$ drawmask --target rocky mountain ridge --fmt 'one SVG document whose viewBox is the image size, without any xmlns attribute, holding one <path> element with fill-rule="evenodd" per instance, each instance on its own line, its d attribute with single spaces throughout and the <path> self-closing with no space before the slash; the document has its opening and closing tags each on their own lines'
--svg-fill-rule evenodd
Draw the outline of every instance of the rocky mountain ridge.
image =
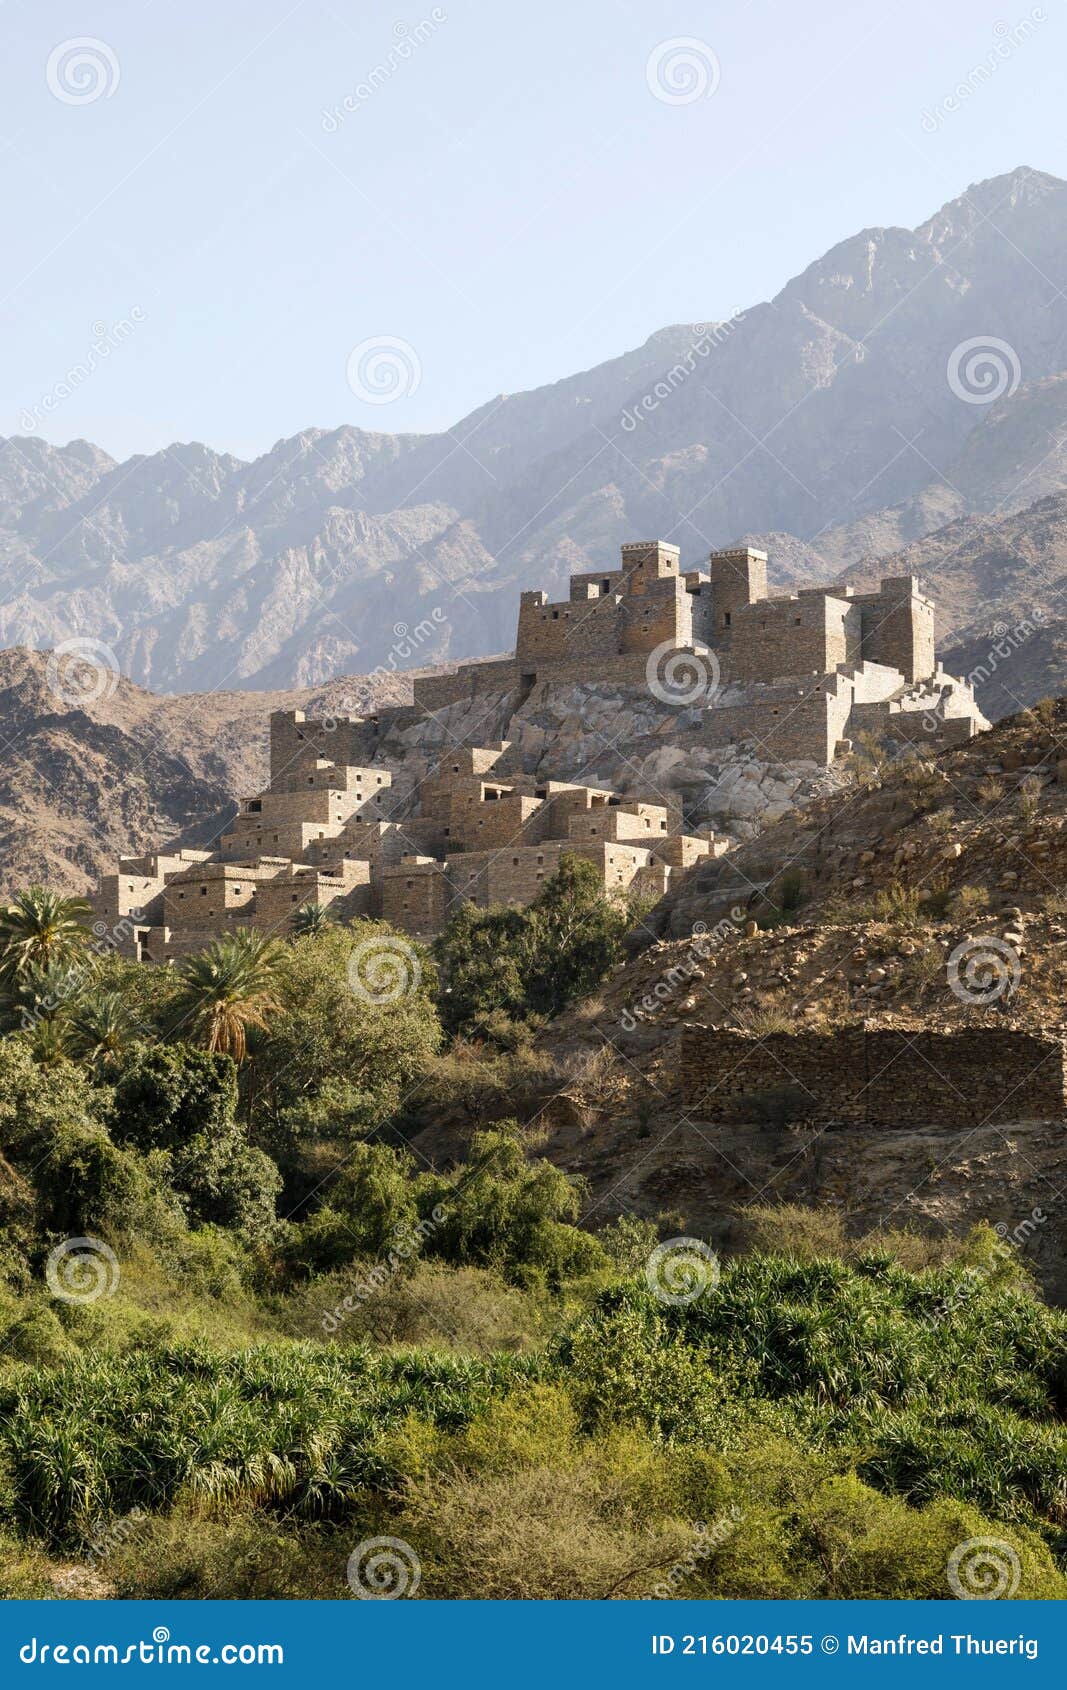
<svg viewBox="0 0 1067 1690">
<path fill-rule="evenodd" d="M 680 544 L 686 564 L 734 539 L 777 535 L 775 585 L 785 588 L 911 545 L 949 522 L 1009 514 L 1061 489 L 1067 401 L 1067 184 L 1026 168 L 972 187 L 915 230 L 868 229 L 837 245 L 779 292 L 724 323 L 672 327 L 615 360 L 530 393 L 497 397 L 440 436 L 307 429 L 250 464 L 192 442 L 120 464 L 84 441 L 57 448 L 21 436 L 0 444 L 0 644 L 49 647 L 76 635 L 106 642 L 123 672 L 158 691 L 302 687 L 389 661 L 399 644 L 414 665 L 509 647 L 516 589 L 536 584 L 556 589 L 571 570 L 597 567 L 634 534 L 665 535 Z M 943 631 L 972 622 L 980 603 L 961 594 L 947 603 Z M 938 558 L 930 558 L 929 587 L 939 593 Z"/>
</svg>

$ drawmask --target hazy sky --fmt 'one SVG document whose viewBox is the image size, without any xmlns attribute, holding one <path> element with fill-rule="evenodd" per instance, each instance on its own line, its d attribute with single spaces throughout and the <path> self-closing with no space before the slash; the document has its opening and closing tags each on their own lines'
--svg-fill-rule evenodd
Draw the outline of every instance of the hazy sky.
<svg viewBox="0 0 1067 1690">
<path fill-rule="evenodd" d="M 1067 12 L 1060 0 L 1035 7 L 998 0 L 751 0 L 712 5 L 686 0 L 391 1 L 301 0 L 2 0 L 0 135 L 5 232 L 2 433 L 33 432 L 56 443 L 85 436 L 118 456 L 195 438 L 248 457 L 307 426 L 427 431 L 445 427 L 494 395 L 551 381 L 639 344 L 660 326 L 718 318 L 769 295 L 834 242 L 869 224 L 916 224 L 970 183 L 1023 164 L 1067 176 L 1062 108 Z M 394 397 L 371 403 L 377 381 Z"/>
</svg>

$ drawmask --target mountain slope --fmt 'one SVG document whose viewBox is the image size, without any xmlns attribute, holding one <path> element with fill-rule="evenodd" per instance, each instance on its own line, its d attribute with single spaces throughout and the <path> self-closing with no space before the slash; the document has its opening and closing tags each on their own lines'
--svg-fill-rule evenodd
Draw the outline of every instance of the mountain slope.
<svg viewBox="0 0 1067 1690">
<path fill-rule="evenodd" d="M 1063 487 L 1067 430 L 1067 183 L 1025 168 L 973 187 L 915 230 L 867 229 L 836 246 L 767 301 L 720 325 L 673 326 L 623 356 L 530 393 L 495 398 L 439 436 L 307 429 L 250 464 L 192 442 L 119 465 L 84 441 L 60 449 L 22 438 L 0 444 L 0 643 L 50 646 L 76 634 L 108 642 L 125 673 L 157 690 L 306 685 L 388 660 L 398 619 L 413 628 L 437 613 L 409 662 L 473 655 L 510 645 L 515 588 L 559 585 L 571 569 L 597 566 L 634 534 L 670 535 L 692 564 L 713 545 L 769 531 L 791 535 L 836 563 L 909 545 L 948 521 L 1016 509 Z M 786 546 L 776 584 L 809 580 L 812 555 Z M 975 363 L 964 350 L 972 340 L 991 350 Z M 952 612 L 957 622 L 973 619 L 973 601 Z"/>
<path fill-rule="evenodd" d="M 0 655 L 0 897 L 36 881 L 60 890 L 82 893 L 122 854 L 161 847 L 165 843 L 208 846 L 233 814 L 235 796 L 258 790 L 268 776 L 268 713 L 277 708 L 302 708 L 361 714 L 379 705 L 410 702 L 410 676 L 348 677 L 313 691 L 266 693 L 218 693 L 159 698 L 118 677 L 82 709 L 57 699 L 44 654 L 16 649 Z"/>
</svg>

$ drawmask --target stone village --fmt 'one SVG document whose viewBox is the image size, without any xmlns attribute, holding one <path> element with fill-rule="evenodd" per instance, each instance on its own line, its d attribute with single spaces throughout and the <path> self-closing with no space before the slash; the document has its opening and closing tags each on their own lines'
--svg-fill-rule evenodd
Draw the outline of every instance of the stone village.
<svg viewBox="0 0 1067 1690">
<path fill-rule="evenodd" d="M 654 540 L 623 545 L 620 567 L 571 577 L 569 598 L 555 603 L 539 590 L 522 593 L 514 655 L 509 659 L 461 664 L 454 673 L 415 679 L 414 702 L 369 719 L 306 719 L 300 711 L 276 712 L 270 720 L 270 780 L 263 792 L 246 798 L 215 849 L 129 856 L 102 880 L 93 903 L 97 918 L 121 935 L 121 950 L 137 959 L 163 964 L 244 925 L 283 935 L 300 909 L 323 905 L 339 917 L 374 916 L 420 938 L 436 934 L 464 901 L 481 908 L 530 903 L 568 852 L 595 864 L 606 891 L 661 895 L 675 877 L 731 844 L 708 827 L 687 833 L 677 798 L 539 778 L 523 768 L 506 741 L 449 747 L 413 794 L 397 790 L 390 767 L 366 754 L 387 725 L 394 732 L 467 699 L 508 697 L 512 712 L 546 686 L 596 679 L 654 695 L 666 709 L 699 706 L 700 738 L 713 747 L 773 746 L 775 757 L 830 767 L 861 733 L 938 747 L 959 743 L 987 726 L 968 685 L 941 670 L 935 655 L 933 606 L 910 575 L 883 579 L 876 593 L 824 586 L 768 598 L 766 553 L 747 547 L 711 553 L 705 570 L 681 570 L 678 547 Z"/>
</svg>

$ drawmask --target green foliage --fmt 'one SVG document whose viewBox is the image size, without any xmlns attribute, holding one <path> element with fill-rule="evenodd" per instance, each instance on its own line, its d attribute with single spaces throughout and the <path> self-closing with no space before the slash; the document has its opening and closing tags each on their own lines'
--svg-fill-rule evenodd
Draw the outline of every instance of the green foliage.
<svg viewBox="0 0 1067 1690">
<path fill-rule="evenodd" d="M 515 1122 L 503 1122 L 497 1128 L 473 1135 L 467 1162 L 452 1175 L 426 1181 L 423 1214 L 439 1217 L 425 1247 L 428 1252 L 452 1262 L 496 1267 L 517 1278 L 541 1277 L 553 1284 L 606 1266 L 607 1256 L 593 1237 L 572 1225 L 581 1211 L 582 1187 L 545 1159 L 530 1161 Z"/>
<path fill-rule="evenodd" d="M 74 962 L 84 954 L 90 935 L 88 924 L 91 912 L 86 900 L 62 896 L 39 886 L 31 886 L 0 911 L 0 980 L 9 985 L 28 969 Z"/>
<path fill-rule="evenodd" d="M 621 958 L 621 940 L 630 922 L 629 907 L 604 895 L 594 866 L 576 856 L 563 855 L 558 870 L 531 906 L 480 912 L 466 904 L 433 945 L 444 987 L 438 1002 L 446 1031 L 492 1038 L 494 1019 L 502 1014 L 513 1022 L 534 1015 L 551 1017 L 576 998 L 593 990 Z"/>
<path fill-rule="evenodd" d="M 121 1071 L 147 1031 L 123 996 L 118 991 L 98 990 L 86 994 L 73 1006 L 65 1046 L 72 1056 L 84 1062 L 103 1078 Z"/>
<path fill-rule="evenodd" d="M 235 1118 L 237 1096 L 235 1068 L 229 1057 L 182 1046 L 140 1047 L 126 1065 L 114 1091 L 112 1136 L 145 1152 L 165 1152 L 167 1181 L 180 1196 L 189 1221 L 231 1227 L 252 1239 L 266 1238 L 272 1230 L 281 1181 L 278 1170 L 263 1151 L 249 1144 L 246 1130 Z"/>
<path fill-rule="evenodd" d="M 654 1295 L 645 1270 L 665 1223 L 626 1215 L 592 1235 L 581 1227 L 587 1196 L 516 1123 L 552 1082 L 606 1110 L 627 1105 L 610 1053 L 554 1070 L 531 1040 L 532 1029 L 611 968 L 628 912 L 601 895 L 585 863 L 569 858 L 531 911 L 461 912 L 431 958 L 380 923 L 339 924 L 312 911 L 285 947 L 246 936 L 172 972 L 86 956 L 79 915 L 33 897 L 1 930 L 13 944 L 0 985 L 12 1033 L 0 1046 L 0 1593 L 18 1596 L 343 1597 L 346 1554 L 362 1536 L 392 1535 L 418 1545 L 426 1597 L 944 1598 L 949 1554 L 969 1537 L 1002 1537 L 1020 1561 L 1019 1597 L 1064 1598 L 1063 1527 L 1067 1514 L 1067 1316 L 1044 1307 L 1016 1252 L 984 1224 L 958 1239 L 882 1229 L 852 1238 L 838 1212 L 756 1205 L 738 1216 L 749 1249 L 685 1302 Z M 85 1235 L 110 1242 L 122 1270 L 106 1296 L 80 1304 L 55 1299 L 42 1268 L 55 1242 Z M 446 1112 L 475 1128 L 462 1160 L 436 1168 L 397 1142 Z M 403 957 L 407 988 L 377 1001 L 348 980 L 356 951 L 381 946 Z M 919 920 L 912 893 L 892 888 L 881 917 L 906 926 Z M 131 1521 L 99 1567 L 87 1553 L 103 1522 Z M 453 1039 L 444 1056 L 436 1000 Z"/>
<path fill-rule="evenodd" d="M 249 1031 L 267 1029 L 280 1009 L 277 993 L 277 978 L 284 952 L 281 944 L 253 930 L 240 929 L 215 941 L 205 951 L 182 959 L 178 966 L 179 990 L 171 1006 L 171 1036 L 229 1055 L 238 1063 L 245 1059 Z"/>
<path fill-rule="evenodd" d="M 355 922 L 344 928 L 336 924 L 297 939 L 288 949 L 277 985 L 284 1011 L 272 1021 L 269 1037 L 257 1043 L 246 1090 L 262 1143 L 286 1166 L 291 1163 L 308 1137 L 350 1140 L 361 1137 L 388 1119 L 439 1047 L 441 1035 L 432 995 L 436 982 L 428 958 L 411 942 L 381 923 Z M 409 988 L 387 1001 L 375 1002 L 351 987 L 348 970 L 359 948 L 388 947 L 395 943 L 408 949 L 414 962 L 405 977 Z"/>
<path fill-rule="evenodd" d="M 226 1356 L 200 1346 L 134 1353 L 118 1358 L 91 1353 L 57 1373 L 34 1373 L 0 1395 L 0 1427 L 17 1499 L 16 1511 L 26 1525 L 47 1530 L 57 1545 L 83 1542 L 95 1519 L 166 1508 L 182 1500 L 213 1508 L 275 1507 L 307 1519 L 340 1519 L 370 1490 L 391 1486 L 396 1476 L 376 1448 L 384 1430 L 413 1412 L 440 1426 L 459 1427 L 493 1395 L 530 1372 L 520 1360 L 486 1363 L 440 1355 L 374 1356 L 360 1347 L 314 1350 L 296 1345 L 273 1345 Z"/>
<path fill-rule="evenodd" d="M 290 929 L 294 936 L 300 936 L 319 933 L 325 930 L 334 919 L 327 907 L 315 902 L 309 902 L 299 907 L 291 918 Z"/>
</svg>

